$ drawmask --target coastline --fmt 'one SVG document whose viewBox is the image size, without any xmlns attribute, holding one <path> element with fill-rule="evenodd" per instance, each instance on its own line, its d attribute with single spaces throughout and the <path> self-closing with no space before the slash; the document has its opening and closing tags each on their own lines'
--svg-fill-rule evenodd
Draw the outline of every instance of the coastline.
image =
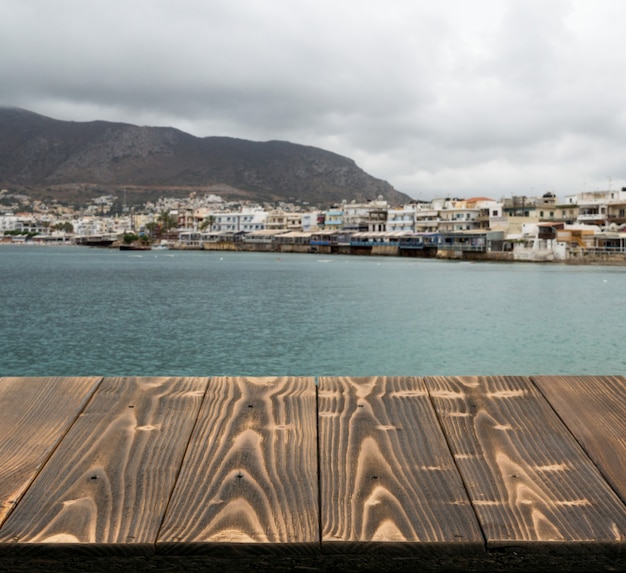
<svg viewBox="0 0 626 573">
<path fill-rule="evenodd" d="M 626 266 L 626 253 L 605 253 L 578 251 L 563 259 L 551 259 L 515 258 L 515 251 L 489 251 L 485 252 L 467 251 L 455 251 L 432 249 L 410 249 L 402 250 L 397 247 L 381 246 L 366 247 L 360 246 L 341 245 L 335 248 L 304 245 L 274 244 L 260 244 L 222 241 L 218 243 L 205 242 L 198 244 L 189 244 L 178 241 L 169 244 L 168 251 L 186 251 L 284 253 L 360 256 L 366 257 L 375 256 L 470 262 L 499 262 L 516 263 L 555 264 L 578 266 Z M 85 247 L 98 250 L 120 250 L 120 241 L 107 246 L 80 245 L 73 242 L 49 243 L 38 241 L 16 242 L 0 241 L 0 246 L 35 247 Z"/>
</svg>

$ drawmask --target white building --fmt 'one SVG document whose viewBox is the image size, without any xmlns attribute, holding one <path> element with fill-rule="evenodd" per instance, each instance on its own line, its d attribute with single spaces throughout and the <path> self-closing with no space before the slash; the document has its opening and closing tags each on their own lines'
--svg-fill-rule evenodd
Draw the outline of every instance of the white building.
<svg viewBox="0 0 626 573">
<path fill-rule="evenodd" d="M 583 192 L 578 194 L 574 197 L 568 197 L 569 202 L 577 204 L 579 209 L 576 224 L 588 224 L 608 227 L 611 221 L 615 219 L 626 220 L 626 189 L 621 190 L 616 190 Z"/>
<path fill-rule="evenodd" d="M 416 214 L 416 204 L 410 204 L 399 208 L 389 209 L 387 212 L 387 220 L 386 227 L 388 232 L 415 232 Z"/>
<path fill-rule="evenodd" d="M 438 229 L 440 219 L 437 199 L 433 202 L 429 203 L 419 203 L 416 205 L 415 218 L 415 232 L 421 233 L 436 232 Z M 443 201 L 440 206 L 443 207 Z"/>
<path fill-rule="evenodd" d="M 312 211 L 312 212 L 301 213 L 302 227 L 302 231 L 306 232 L 310 232 L 320 230 L 325 218 L 323 213 L 320 211 Z"/>
<path fill-rule="evenodd" d="M 249 208 L 244 207 L 241 212 L 240 225 L 240 230 L 247 233 L 257 231 L 264 230 L 267 217 L 267 212 L 260 208 L 261 207 Z"/>
<path fill-rule="evenodd" d="M 363 203 L 352 202 L 343 204 L 343 229 L 351 231 L 374 232 L 386 232 L 387 213 L 389 209 L 389 205 L 387 201 L 380 199 Z"/>
<path fill-rule="evenodd" d="M 18 217 L 11 213 L 6 213 L 0 216 L 0 234 L 4 234 L 4 232 L 9 231 L 13 231 L 18 230 L 17 226 L 18 222 Z"/>
</svg>

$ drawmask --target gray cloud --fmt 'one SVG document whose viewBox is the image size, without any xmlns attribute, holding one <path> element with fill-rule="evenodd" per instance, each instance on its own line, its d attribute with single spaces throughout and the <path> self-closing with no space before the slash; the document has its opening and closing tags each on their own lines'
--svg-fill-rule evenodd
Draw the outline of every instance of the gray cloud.
<svg viewBox="0 0 626 573">
<path fill-rule="evenodd" d="M 370 174 L 387 180 L 400 190 L 422 200 L 443 195 L 486 195 L 497 198 L 515 193 L 542 194 L 549 189 L 561 196 L 589 188 L 626 185 L 623 162 L 626 138 L 622 72 L 626 58 L 620 42 L 626 6 L 621 0 L 440 0 L 436 3 L 412 0 L 319 0 L 314 3 L 304 0 L 139 0 L 127 1 L 41 0 L 0 0 L 0 104 L 18 106 L 60 119 L 83 121 L 102 119 L 148 125 L 170 125 L 199 136 L 222 135 L 258 140 L 281 139 L 321 147 L 351 157 Z"/>
</svg>

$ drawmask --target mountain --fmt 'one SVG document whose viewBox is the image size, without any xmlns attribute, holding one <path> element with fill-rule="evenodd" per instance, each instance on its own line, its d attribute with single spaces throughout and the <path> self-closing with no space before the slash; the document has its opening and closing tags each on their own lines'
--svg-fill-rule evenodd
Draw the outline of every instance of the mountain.
<svg viewBox="0 0 626 573">
<path fill-rule="evenodd" d="M 173 128 L 140 126 L 102 121 L 82 122 L 61 121 L 18 108 L 0 107 L 0 188 L 27 192 L 31 197 L 79 203 L 102 194 L 124 194 L 132 204 L 165 196 L 182 196 L 194 191 L 215 193 L 227 200 L 280 201 L 301 201 L 322 207 L 345 200 L 367 201 L 381 196 L 395 206 L 410 201 L 410 197 L 396 190 L 387 182 L 368 175 L 350 159 L 322 149 L 281 141 L 256 142 L 228 137 L 196 137 Z"/>
</svg>

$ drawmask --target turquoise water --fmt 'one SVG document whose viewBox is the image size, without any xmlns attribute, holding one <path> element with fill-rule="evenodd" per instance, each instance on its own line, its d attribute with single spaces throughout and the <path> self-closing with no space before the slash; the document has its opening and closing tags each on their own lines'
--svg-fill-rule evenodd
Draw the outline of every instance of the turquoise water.
<svg viewBox="0 0 626 573">
<path fill-rule="evenodd" d="M 78 247 L 2 246 L 0 252 L 0 376 L 135 375 L 313 375 L 626 374 L 623 301 L 626 290 L 626 268 L 508 263 L 473 263 L 398 258 L 178 251 L 136 253 Z"/>
</svg>

